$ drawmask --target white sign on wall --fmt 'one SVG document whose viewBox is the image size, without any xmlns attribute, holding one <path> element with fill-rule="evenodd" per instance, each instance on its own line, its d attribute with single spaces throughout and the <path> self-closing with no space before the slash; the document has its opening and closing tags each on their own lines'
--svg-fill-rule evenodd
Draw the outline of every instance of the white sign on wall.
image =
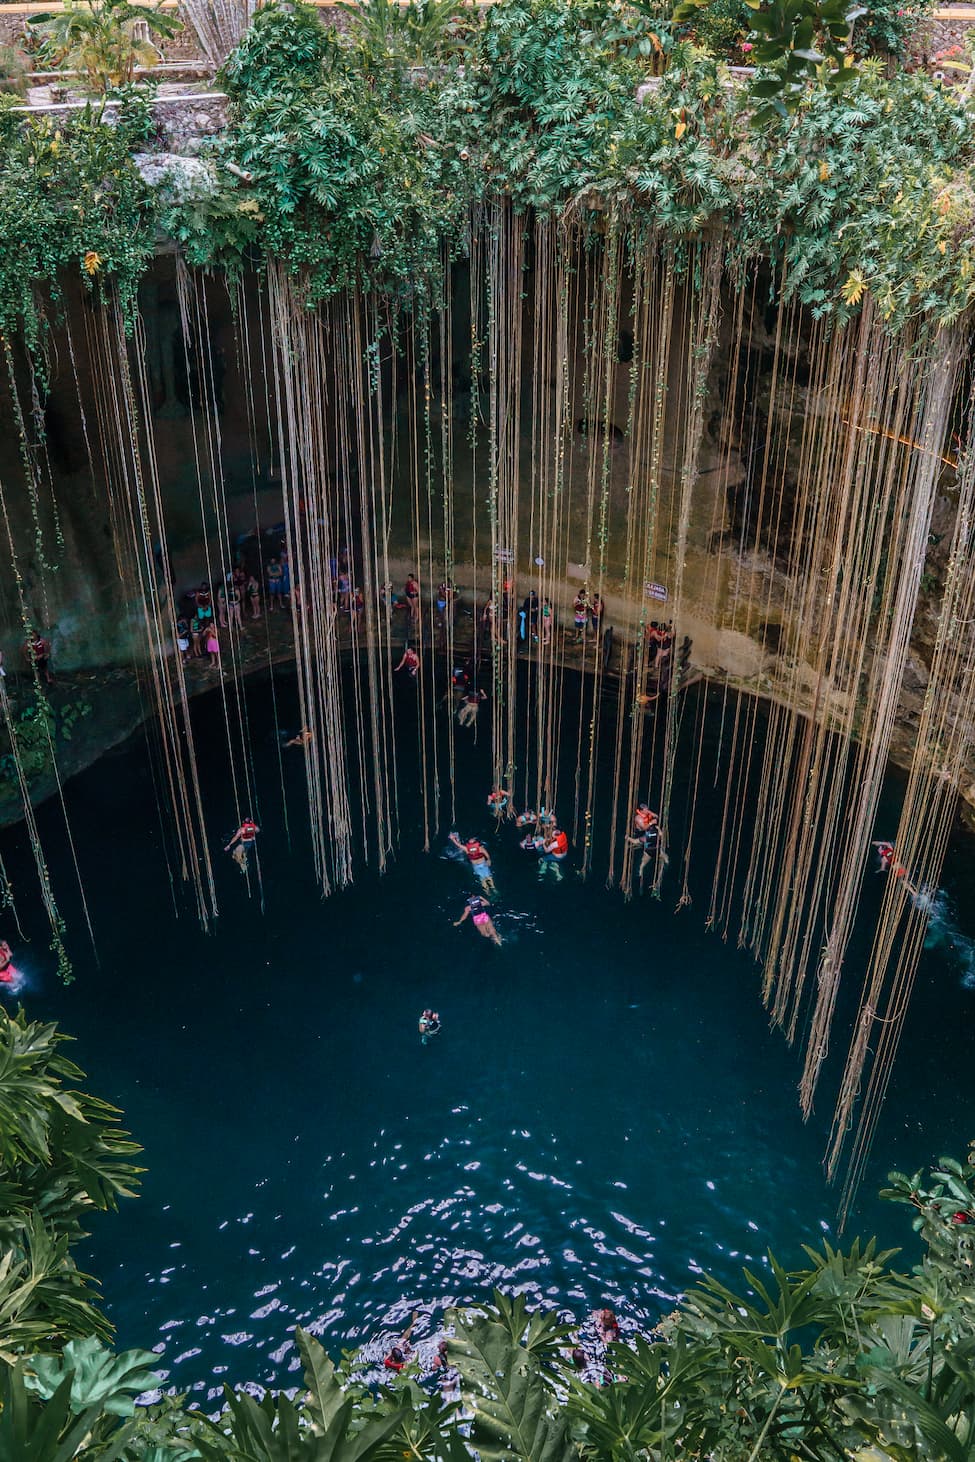
<svg viewBox="0 0 975 1462">
<path fill-rule="evenodd" d="M 645 593 L 646 597 L 663 602 L 668 599 L 668 590 L 666 586 L 655 582 L 645 582 Z"/>
</svg>

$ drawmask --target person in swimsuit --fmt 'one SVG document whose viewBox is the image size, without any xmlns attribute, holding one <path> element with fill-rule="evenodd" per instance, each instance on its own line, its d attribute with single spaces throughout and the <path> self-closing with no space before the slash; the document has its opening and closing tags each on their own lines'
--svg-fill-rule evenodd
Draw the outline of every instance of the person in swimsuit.
<svg viewBox="0 0 975 1462">
<path fill-rule="evenodd" d="M 257 620 L 260 616 L 260 587 L 257 579 L 252 573 L 246 582 L 246 593 L 247 601 L 250 607 L 250 617 Z"/>
<path fill-rule="evenodd" d="M 639 868 L 639 880 L 642 888 L 645 873 L 652 863 L 657 864 L 658 857 L 666 864 L 667 856 L 663 849 L 661 831 L 657 815 L 641 804 L 633 819 L 639 835 L 627 837 L 626 841 L 630 846 L 643 848 Z M 638 816 L 644 825 L 637 822 Z"/>
<path fill-rule="evenodd" d="M 420 663 L 420 659 L 416 650 L 409 646 L 407 646 L 399 663 L 394 669 L 394 673 L 406 668 L 411 676 L 416 679 Z"/>
<path fill-rule="evenodd" d="M 475 725 L 481 702 L 486 700 L 486 693 L 482 690 L 473 689 L 464 695 L 457 713 L 458 724 L 463 726 Z"/>
<path fill-rule="evenodd" d="M 19 976 L 19 972 L 12 963 L 12 953 L 9 944 L 3 940 L 0 944 L 0 984 L 11 985 L 15 983 Z"/>
<path fill-rule="evenodd" d="M 285 742 L 285 748 L 298 747 L 303 747 L 311 744 L 314 739 L 312 731 L 308 727 L 303 727 L 296 735 Z"/>
<path fill-rule="evenodd" d="M 484 937 L 489 939 L 499 946 L 503 943 L 490 916 L 488 902 L 479 894 L 468 898 L 463 912 L 460 919 L 454 922 L 454 927 L 458 927 L 470 917 L 478 933 Z"/>
</svg>

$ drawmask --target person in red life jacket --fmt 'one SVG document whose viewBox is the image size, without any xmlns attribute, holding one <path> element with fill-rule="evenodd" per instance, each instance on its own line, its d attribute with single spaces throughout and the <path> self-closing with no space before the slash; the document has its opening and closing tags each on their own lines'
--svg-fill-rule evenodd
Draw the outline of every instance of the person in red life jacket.
<svg viewBox="0 0 975 1462">
<path fill-rule="evenodd" d="M 897 861 L 894 844 L 886 841 L 878 841 L 873 844 L 877 850 L 881 872 L 888 872 L 894 877 L 900 879 L 906 878 L 906 868 Z"/>
<path fill-rule="evenodd" d="M 549 873 L 553 875 L 556 881 L 561 881 L 563 876 L 561 865 L 568 856 L 569 846 L 567 834 L 553 822 L 549 829 L 534 841 L 539 855 L 539 876 L 542 877 Z"/>
<path fill-rule="evenodd" d="M 416 680 L 420 664 L 420 659 L 416 650 L 409 646 L 404 649 L 402 658 L 398 665 L 394 668 L 394 673 L 404 669 L 408 670 L 409 674 Z"/>
<path fill-rule="evenodd" d="M 630 846 L 642 848 L 642 854 L 639 866 L 639 880 L 642 887 L 645 874 L 651 863 L 655 863 L 660 856 L 666 858 L 662 851 L 661 833 L 658 815 L 650 810 L 645 804 L 640 804 L 634 817 L 634 823 L 639 835 L 627 837 L 626 841 Z"/>
<path fill-rule="evenodd" d="M 487 851 L 478 839 L 473 838 L 464 843 L 455 832 L 449 834 L 450 841 L 466 855 L 472 871 L 478 879 L 483 889 L 490 894 L 495 891 L 490 858 Z"/>
<path fill-rule="evenodd" d="M 510 804 L 510 795 L 506 790 L 499 788 L 492 791 L 487 798 L 487 805 L 497 818 L 501 818 L 507 810 Z"/>
<path fill-rule="evenodd" d="M 971 1215 L 964 1211 L 957 1211 L 952 1215 L 951 1222 L 956 1225 L 967 1225 L 973 1222 Z"/>
<path fill-rule="evenodd" d="M 646 833 L 651 826 L 657 822 L 657 815 L 651 811 L 647 803 L 642 802 L 637 805 L 634 815 L 633 822 L 636 833 L 641 836 Z"/>
<path fill-rule="evenodd" d="M 402 1371 L 407 1363 L 407 1357 L 404 1351 L 398 1346 L 394 1345 L 384 1359 L 383 1363 L 385 1368 L 398 1374 Z"/>
<path fill-rule="evenodd" d="M 232 855 L 242 871 L 246 872 L 247 868 L 249 850 L 255 846 L 257 834 L 260 830 L 258 825 L 251 818 L 245 818 L 224 850 L 226 852 L 233 850 Z"/>
</svg>

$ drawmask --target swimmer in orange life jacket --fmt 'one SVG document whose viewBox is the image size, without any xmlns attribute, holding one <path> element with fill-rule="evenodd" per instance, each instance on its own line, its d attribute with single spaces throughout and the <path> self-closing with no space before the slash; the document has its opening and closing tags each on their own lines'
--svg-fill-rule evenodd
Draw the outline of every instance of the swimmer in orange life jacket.
<svg viewBox="0 0 975 1462">
<path fill-rule="evenodd" d="M 228 852 L 233 850 L 232 857 L 244 873 L 247 869 L 248 855 L 249 850 L 255 846 L 257 834 L 260 830 L 257 824 L 252 819 L 248 818 L 243 820 L 240 826 L 223 851 Z"/>
<path fill-rule="evenodd" d="M 562 881 L 563 875 L 561 865 L 568 856 L 569 847 L 567 834 L 552 820 L 548 830 L 536 836 L 530 836 L 522 840 L 521 846 L 526 850 L 537 852 L 539 859 L 539 878 L 551 873 L 557 882 Z"/>
</svg>

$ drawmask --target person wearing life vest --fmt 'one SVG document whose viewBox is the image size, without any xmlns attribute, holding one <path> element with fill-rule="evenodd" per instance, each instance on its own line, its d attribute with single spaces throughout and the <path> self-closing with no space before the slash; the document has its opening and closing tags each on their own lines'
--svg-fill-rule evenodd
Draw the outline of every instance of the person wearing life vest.
<svg viewBox="0 0 975 1462">
<path fill-rule="evenodd" d="M 508 808 L 510 801 L 509 793 L 505 790 L 501 788 L 497 788 L 490 793 L 487 799 L 487 806 L 496 816 L 500 818 Z"/>
<path fill-rule="evenodd" d="M 549 830 L 536 839 L 535 843 L 539 856 L 539 877 L 551 873 L 557 881 L 561 881 L 563 876 L 561 866 L 568 856 L 569 847 L 567 834 L 553 822 Z"/>
<path fill-rule="evenodd" d="M 242 871 L 246 872 L 249 850 L 256 844 L 256 837 L 260 830 L 258 825 L 251 818 L 245 818 L 224 850 L 226 852 L 232 851 L 232 856 Z"/>
<path fill-rule="evenodd" d="M 651 863 L 656 863 L 661 856 L 666 863 L 666 855 L 662 849 L 662 841 L 658 815 L 650 810 L 645 804 L 640 804 L 634 817 L 634 823 L 638 835 L 627 837 L 626 841 L 630 846 L 642 848 L 642 854 L 639 866 L 639 880 L 642 887 L 645 874 Z"/>
<path fill-rule="evenodd" d="M 449 835 L 450 841 L 466 855 L 472 871 L 481 884 L 483 889 L 490 894 L 495 891 L 489 854 L 480 841 L 474 837 L 464 843 L 453 830 Z"/>
<path fill-rule="evenodd" d="M 885 841 L 878 841 L 873 844 L 877 850 L 881 872 L 890 872 L 894 877 L 903 878 L 907 875 L 905 867 L 896 861 L 895 849 L 892 843 Z"/>
<path fill-rule="evenodd" d="M 657 815 L 651 811 L 647 803 L 642 802 L 637 805 L 633 820 L 636 833 L 641 836 L 647 832 L 649 828 L 657 823 Z"/>
</svg>

